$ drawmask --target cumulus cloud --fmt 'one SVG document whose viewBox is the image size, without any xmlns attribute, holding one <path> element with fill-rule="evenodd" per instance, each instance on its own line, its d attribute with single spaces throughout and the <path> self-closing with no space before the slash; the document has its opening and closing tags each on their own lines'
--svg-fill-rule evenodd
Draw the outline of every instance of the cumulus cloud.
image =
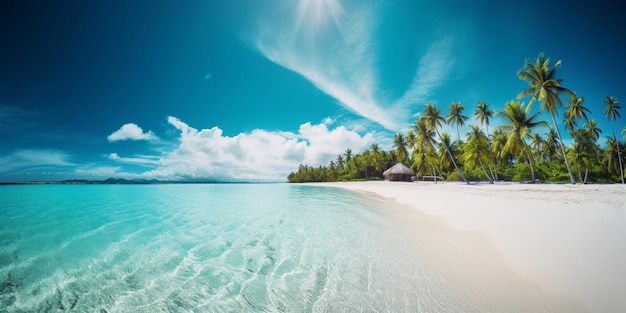
<svg viewBox="0 0 626 313">
<path fill-rule="evenodd" d="M 258 129 L 248 133 L 241 133 L 235 136 L 225 136 L 219 127 L 199 130 L 190 126 L 176 117 L 168 117 L 168 123 L 180 131 L 178 147 L 160 157 L 155 168 L 140 175 L 145 178 L 184 180 L 245 181 L 257 182 L 268 181 L 285 181 L 288 173 L 297 169 L 299 164 L 325 164 L 349 148 L 356 152 L 362 150 L 374 142 L 371 134 L 361 135 L 342 126 L 331 129 L 324 123 L 314 125 L 310 123 L 302 124 L 297 132 L 275 132 Z M 116 154 L 112 154 L 108 158 L 120 161 L 125 159 Z"/>
<path fill-rule="evenodd" d="M 122 127 L 108 136 L 107 138 L 109 142 L 119 141 L 124 140 L 157 140 L 158 138 L 152 131 L 144 132 L 143 129 L 136 124 L 132 123 L 126 123 Z"/>
</svg>

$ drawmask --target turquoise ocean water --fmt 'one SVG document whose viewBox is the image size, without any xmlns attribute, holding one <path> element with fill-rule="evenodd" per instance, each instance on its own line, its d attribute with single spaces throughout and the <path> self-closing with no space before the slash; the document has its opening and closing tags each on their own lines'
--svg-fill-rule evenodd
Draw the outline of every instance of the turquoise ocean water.
<svg viewBox="0 0 626 313">
<path fill-rule="evenodd" d="M 0 312 L 312 312 L 374 312 L 457 311 L 458 301 L 428 264 L 411 239 L 412 234 L 398 219 L 385 214 L 383 202 L 341 189 L 283 184 L 195 184 L 191 185 L 14 185 L 0 186 Z"/>
</svg>

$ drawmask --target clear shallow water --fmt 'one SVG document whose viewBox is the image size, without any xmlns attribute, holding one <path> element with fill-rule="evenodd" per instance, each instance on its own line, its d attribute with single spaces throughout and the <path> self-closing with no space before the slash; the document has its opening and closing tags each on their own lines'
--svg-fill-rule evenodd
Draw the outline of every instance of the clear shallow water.
<svg viewBox="0 0 626 313">
<path fill-rule="evenodd" d="M 0 312 L 60 311 L 99 312 L 284 312 L 460 311 L 458 301 L 430 268 L 411 240 L 411 234 L 395 219 L 380 213 L 381 203 L 341 189 L 281 184 L 208 184 L 204 185 L 36 185 L 0 186 Z"/>
</svg>

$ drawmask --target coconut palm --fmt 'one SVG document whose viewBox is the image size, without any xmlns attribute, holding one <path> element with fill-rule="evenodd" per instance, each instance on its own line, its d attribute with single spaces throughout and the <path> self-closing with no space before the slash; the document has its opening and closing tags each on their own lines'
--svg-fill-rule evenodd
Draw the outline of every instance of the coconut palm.
<svg viewBox="0 0 626 313">
<path fill-rule="evenodd" d="M 546 136 L 543 142 L 542 153 L 545 158 L 549 161 L 555 160 L 559 149 L 560 144 L 558 140 L 558 136 L 554 130 L 554 129 L 550 127 L 548 132 L 545 134 Z"/>
<path fill-rule="evenodd" d="M 509 160 L 508 154 L 501 154 L 501 150 L 502 151 L 509 135 L 508 133 L 501 129 L 496 128 L 493 134 L 493 139 L 491 143 L 491 151 L 496 158 L 496 163 Z"/>
<path fill-rule="evenodd" d="M 467 133 L 467 142 L 463 148 L 464 152 L 462 157 L 466 166 L 473 167 L 479 165 L 483 171 L 483 172 L 491 184 L 493 184 L 493 180 L 488 174 L 484 164 L 490 162 L 492 157 L 490 152 L 488 139 L 478 126 L 472 125 L 469 133 Z"/>
<path fill-rule="evenodd" d="M 415 139 L 414 144 L 415 148 L 413 154 L 414 161 L 412 166 L 416 172 L 422 173 L 425 169 L 430 167 L 435 178 L 436 176 L 436 168 L 438 161 L 435 148 L 435 132 L 432 128 L 428 126 L 424 118 L 421 118 L 415 121 L 414 128 Z"/>
<path fill-rule="evenodd" d="M 598 127 L 598 123 L 596 120 L 590 119 L 592 120 L 588 120 L 584 127 L 590 134 L 591 138 L 594 142 L 598 140 L 600 135 L 603 131 Z"/>
<path fill-rule="evenodd" d="M 440 133 L 439 134 L 439 129 L 442 125 L 444 119 L 442 115 L 442 110 L 436 108 L 436 106 L 429 103 L 426 104 L 424 112 L 422 116 L 425 120 L 425 124 L 430 128 L 435 130 L 435 131 L 442 142 L 442 137 Z M 446 146 L 445 149 L 450 157 L 451 160 L 456 170 L 463 180 L 468 184 L 470 183 L 463 175 L 459 169 L 450 150 L 448 146 Z"/>
<path fill-rule="evenodd" d="M 619 162 L 616 157 L 618 154 L 619 149 L 616 141 L 614 137 L 609 137 L 607 143 L 607 148 L 604 152 L 604 160 L 603 160 L 607 167 L 608 172 L 613 175 L 620 175 L 621 173 L 619 166 Z"/>
<path fill-rule="evenodd" d="M 480 101 L 475 109 L 474 115 L 476 119 L 486 126 L 487 137 L 489 143 L 491 136 L 489 130 L 489 119 L 493 116 L 493 112 L 489 108 L 489 104 L 484 101 Z M 497 181 L 497 171 L 489 166 L 492 175 Z M 495 162 L 495 155 L 494 160 Z"/>
<path fill-rule="evenodd" d="M 564 93 L 574 97 L 575 95 L 572 91 L 561 86 L 563 80 L 556 77 L 556 70 L 561 66 L 561 60 L 557 61 L 551 68 L 550 63 L 550 59 L 545 57 L 542 52 L 535 61 L 526 60 L 524 67 L 517 72 L 519 78 L 526 81 L 530 84 L 530 88 L 524 90 L 518 94 L 517 98 L 520 99 L 526 97 L 531 96 L 529 106 L 535 101 L 542 102 L 541 110 L 548 110 L 552 116 L 553 122 L 559 138 L 562 155 L 563 155 L 570 179 L 572 184 L 576 184 L 570 168 L 559 127 L 557 122 L 558 106 L 562 106 L 561 95 Z"/>
<path fill-rule="evenodd" d="M 446 123 L 452 125 L 456 125 L 458 137 L 458 141 L 461 141 L 459 126 L 463 126 L 468 119 L 468 116 L 463 115 L 463 111 L 465 107 L 459 102 L 452 102 L 448 107 L 450 111 L 446 117 Z"/>
<path fill-rule="evenodd" d="M 624 175 L 622 162 L 620 152 L 619 144 L 619 140 L 617 140 L 616 131 L 616 119 L 617 117 L 621 118 L 619 111 L 621 108 L 617 99 L 613 96 L 607 96 L 603 103 L 606 105 L 604 109 L 605 116 L 607 116 L 608 120 L 611 121 L 611 118 L 614 122 L 614 130 L 613 135 L 614 135 L 617 153 L 619 164 L 621 179 L 622 184 L 624 184 Z"/>
<path fill-rule="evenodd" d="M 402 135 L 403 134 L 397 133 L 394 138 L 393 144 L 394 150 L 397 156 L 399 161 L 404 163 L 408 161 L 407 143 Z"/>
<path fill-rule="evenodd" d="M 504 109 L 495 113 L 504 119 L 507 124 L 499 127 L 504 130 L 510 131 L 510 133 L 506 143 L 503 148 L 501 153 L 510 153 L 515 156 L 525 156 L 529 161 L 531 172 L 531 182 L 535 184 L 535 177 L 533 159 L 524 138 L 530 135 L 531 131 L 538 126 L 549 126 L 545 121 L 537 121 L 539 113 L 538 112 L 529 116 L 530 104 L 527 106 L 523 103 L 519 103 L 515 101 L 506 102 Z"/>
<path fill-rule="evenodd" d="M 489 121 L 492 116 L 493 116 L 493 112 L 489 108 L 489 104 L 484 101 L 482 101 L 477 104 L 474 115 L 480 122 L 480 123 L 486 125 L 487 137 L 490 138 L 489 125 Z"/>
<path fill-rule="evenodd" d="M 590 110 L 583 105 L 584 101 L 584 96 L 579 98 L 574 93 L 567 102 L 567 106 L 565 112 L 566 126 L 571 123 L 573 126 L 577 126 L 576 120 L 583 118 L 588 121 L 587 113 L 591 113 Z M 571 132 L 573 129 L 573 127 L 567 127 Z"/>
</svg>

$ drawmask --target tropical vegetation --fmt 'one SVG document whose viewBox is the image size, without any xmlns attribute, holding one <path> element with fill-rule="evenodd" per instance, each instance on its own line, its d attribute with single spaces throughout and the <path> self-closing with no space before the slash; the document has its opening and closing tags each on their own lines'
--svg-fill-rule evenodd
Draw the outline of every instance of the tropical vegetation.
<svg viewBox="0 0 626 313">
<path fill-rule="evenodd" d="M 622 128 L 619 139 L 617 126 L 621 116 L 621 106 L 617 98 L 608 95 L 603 102 L 603 116 L 613 123 L 613 130 L 603 132 L 587 107 L 584 96 L 580 96 L 563 86 L 563 79 L 557 76 L 557 70 L 562 65 L 560 60 L 552 64 L 550 59 L 541 54 L 534 60 L 526 60 L 524 66 L 517 73 L 519 79 L 527 82 L 529 87 L 518 94 L 516 98 L 506 103 L 501 110 L 494 111 L 486 101 L 480 101 L 474 108 L 473 121 L 465 112 L 465 105 L 457 101 L 450 103 L 447 114 L 435 104 L 425 103 L 423 112 L 406 134 L 397 133 L 393 139 L 393 148 L 387 152 L 375 143 L 364 151 L 354 154 L 349 148 L 327 165 L 314 167 L 303 165 L 288 175 L 288 182 L 320 182 L 382 179 L 384 170 L 400 162 L 412 168 L 418 178 L 424 176 L 441 176 L 448 180 L 492 182 L 502 180 L 534 183 L 538 181 L 578 183 L 624 183 L 624 167 L 622 156 L 625 152 L 626 126 Z M 572 143 L 567 146 L 564 142 L 560 129 L 561 125 L 568 132 Z M 443 130 L 444 124 L 456 129 L 455 139 Z M 598 142 L 603 134 L 608 135 L 605 147 L 601 147 Z M 541 111 L 548 111 L 551 121 L 541 120 Z M 462 137 L 460 126 L 469 125 L 469 132 Z M 495 119 L 500 122 L 490 132 L 490 123 Z M 539 109 L 533 112 L 533 103 L 539 103 Z"/>
</svg>

